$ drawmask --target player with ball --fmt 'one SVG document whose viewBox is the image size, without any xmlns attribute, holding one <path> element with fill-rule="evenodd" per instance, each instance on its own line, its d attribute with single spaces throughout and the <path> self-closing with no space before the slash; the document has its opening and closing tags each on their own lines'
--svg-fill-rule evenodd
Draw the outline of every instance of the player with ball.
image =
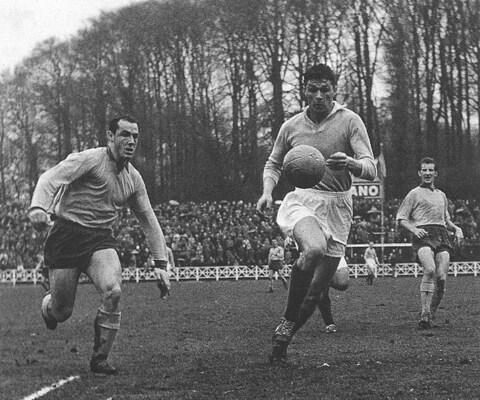
<svg viewBox="0 0 480 400">
<path fill-rule="evenodd" d="M 357 114 L 335 101 L 336 91 L 336 78 L 331 68 L 324 64 L 318 64 L 308 69 L 304 74 L 306 109 L 288 120 L 282 125 L 264 169 L 263 178 L 263 193 L 256 206 L 259 211 L 272 206 L 272 194 L 284 167 L 286 176 L 297 188 L 285 196 L 277 215 L 277 223 L 286 235 L 292 232 L 302 254 L 292 270 L 287 305 L 283 316 L 273 335 L 273 346 L 270 360 L 274 363 L 286 362 L 287 348 L 295 332 L 306 322 L 327 292 L 340 260 L 344 255 L 352 218 L 353 209 L 351 191 L 352 175 L 370 180 L 375 178 L 376 172 L 371 145 L 364 123 Z"/>
</svg>

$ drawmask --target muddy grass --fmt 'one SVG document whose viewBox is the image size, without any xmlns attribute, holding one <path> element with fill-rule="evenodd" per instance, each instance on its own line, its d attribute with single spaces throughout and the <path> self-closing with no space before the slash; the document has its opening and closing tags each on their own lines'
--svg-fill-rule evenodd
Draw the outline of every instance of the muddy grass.
<svg viewBox="0 0 480 400">
<path fill-rule="evenodd" d="M 338 332 L 330 335 L 323 333 L 323 325 L 317 312 L 297 335 L 289 349 L 289 364 L 284 367 L 272 367 L 267 363 L 271 335 L 283 309 L 286 293 L 278 281 L 274 294 L 266 293 L 267 281 L 182 282 L 173 284 L 172 297 L 166 301 L 161 301 L 154 283 L 124 284 L 122 326 L 110 360 L 120 370 L 116 377 L 97 377 L 88 372 L 88 364 L 92 345 L 93 321 L 99 298 L 90 284 L 80 285 L 73 317 L 53 332 L 45 330 L 39 312 L 42 288 L 31 286 L 0 286 L 0 399 L 20 399 L 66 377 L 80 375 L 77 379 L 46 395 L 43 399 L 257 399 L 480 399 L 480 277 L 450 277 L 443 310 L 439 311 L 436 328 L 429 331 L 417 331 L 419 279 L 410 278 L 379 278 L 371 288 L 362 280 L 353 279 L 347 293 L 331 291 Z"/>
</svg>

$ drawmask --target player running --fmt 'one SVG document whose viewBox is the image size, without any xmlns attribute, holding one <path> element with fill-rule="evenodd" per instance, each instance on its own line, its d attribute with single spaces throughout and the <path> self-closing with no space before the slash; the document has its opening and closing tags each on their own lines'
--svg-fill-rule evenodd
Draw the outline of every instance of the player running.
<svg viewBox="0 0 480 400">
<path fill-rule="evenodd" d="M 418 325 L 420 329 L 430 329 L 433 325 L 434 315 L 444 294 L 452 246 L 447 229 L 455 232 L 455 238 L 458 242 L 463 239 L 463 231 L 451 221 L 448 209 L 448 201 L 445 193 L 435 187 L 435 180 L 438 175 L 438 171 L 435 160 L 429 157 L 424 157 L 418 165 L 418 175 L 420 179 L 420 185 L 410 191 L 401 203 L 397 213 L 398 224 L 412 233 L 412 246 L 417 253 L 417 257 L 423 269 L 423 274 L 420 286 L 421 304 L 421 317 Z"/>
<path fill-rule="evenodd" d="M 107 133 L 107 146 L 70 154 L 66 159 L 44 173 L 38 180 L 29 210 L 29 217 L 35 229 L 45 229 L 49 219 L 47 211 L 54 210 L 54 223 L 47 236 L 44 249 L 45 263 L 49 268 L 50 291 L 46 292 L 41 307 L 42 316 L 48 329 L 55 329 L 58 323 L 67 320 L 72 314 L 79 276 L 83 272 L 91 279 L 101 296 L 101 303 L 94 322 L 94 346 L 89 368 L 95 373 L 114 374 L 118 371 L 108 363 L 107 359 L 120 326 L 121 311 L 119 306 L 121 294 L 122 271 L 117 250 L 117 243 L 112 236 L 112 225 L 120 209 L 127 204 L 132 208 L 142 227 L 157 267 L 165 269 L 167 265 L 167 254 L 164 236 L 150 203 L 142 176 L 130 163 L 137 146 L 139 131 L 136 121 L 127 116 L 111 119 Z M 166 293 L 170 286 L 167 271 L 161 274 Z"/>
<path fill-rule="evenodd" d="M 373 285 L 374 278 L 377 278 L 377 268 L 379 264 L 378 258 L 375 250 L 373 241 L 370 241 L 369 244 L 364 253 L 365 266 L 367 270 L 367 276 L 366 280 L 369 285 Z"/>
<path fill-rule="evenodd" d="M 327 65 L 319 64 L 308 69 L 304 74 L 305 91 L 308 107 L 302 112 L 292 117 L 282 125 L 272 151 L 265 165 L 263 177 L 263 193 L 256 205 L 259 211 L 272 206 L 272 192 L 280 177 L 284 156 L 292 147 L 304 144 L 317 148 L 325 156 L 327 168 L 324 176 L 317 185 L 309 189 L 296 189 L 285 196 L 277 215 L 277 223 L 286 235 L 293 232 L 293 237 L 298 244 L 302 255 L 292 269 L 287 303 L 284 315 L 274 332 L 271 361 L 282 363 L 286 361 L 287 348 L 294 334 L 310 317 L 326 292 L 340 260 L 344 253 L 352 218 L 352 198 L 350 190 L 352 182 L 352 175 L 370 180 L 375 179 L 376 171 L 371 146 L 366 129 L 360 117 L 335 101 L 336 91 L 336 78 L 333 72 Z"/>
</svg>

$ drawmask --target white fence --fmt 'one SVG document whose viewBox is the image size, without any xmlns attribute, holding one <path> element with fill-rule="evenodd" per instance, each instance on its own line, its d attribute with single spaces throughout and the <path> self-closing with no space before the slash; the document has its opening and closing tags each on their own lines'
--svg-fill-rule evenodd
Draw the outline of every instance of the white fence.
<svg viewBox="0 0 480 400">
<path fill-rule="evenodd" d="M 200 267 L 187 267 L 177 268 L 172 274 L 172 280 L 176 281 L 227 280 L 252 279 L 255 280 L 268 278 L 268 267 L 226 266 L 204 266 Z M 397 277 L 412 276 L 416 277 L 422 275 L 422 268 L 416 263 L 398 263 L 393 268 L 391 264 L 381 264 L 378 269 L 378 277 Z M 27 270 L 20 272 L 13 270 L 0 271 L 0 283 L 19 284 L 36 284 L 41 282 L 43 278 L 39 273 L 34 270 Z M 137 282 L 156 280 L 153 270 L 141 268 L 128 268 L 123 270 L 122 275 L 125 282 Z M 476 276 L 480 274 L 480 262 L 454 262 L 450 263 L 449 274 L 454 276 L 463 275 L 471 275 Z M 349 264 L 350 276 L 353 278 L 363 277 L 367 275 L 366 269 L 363 264 Z M 291 266 L 285 266 L 282 272 L 289 277 Z M 81 282 L 88 282 L 88 278 L 82 274 Z"/>
</svg>

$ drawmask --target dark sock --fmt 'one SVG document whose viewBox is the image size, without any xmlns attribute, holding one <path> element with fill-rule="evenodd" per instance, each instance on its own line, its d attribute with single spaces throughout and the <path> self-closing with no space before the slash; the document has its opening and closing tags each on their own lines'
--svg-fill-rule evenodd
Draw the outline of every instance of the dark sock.
<svg viewBox="0 0 480 400">
<path fill-rule="evenodd" d="M 435 290 L 434 290 L 431 302 L 431 310 L 432 312 L 436 312 L 445 292 L 445 280 L 439 279 L 437 279 L 436 284 Z"/>
<path fill-rule="evenodd" d="M 287 320 L 296 322 L 298 317 L 299 311 L 307 293 L 313 276 L 313 271 L 304 271 L 299 268 L 297 260 L 293 265 L 290 280 L 290 285 L 289 287 L 287 304 L 284 316 Z"/>
<path fill-rule="evenodd" d="M 318 307 L 320 311 L 323 320 L 326 326 L 330 325 L 335 323 L 334 322 L 333 317 L 331 309 L 331 301 L 330 301 L 328 289 L 327 290 L 320 300 L 318 304 Z"/>
<path fill-rule="evenodd" d="M 303 326 L 313 313 L 318 305 L 323 299 L 329 288 L 329 283 L 332 279 L 339 262 L 339 258 L 337 258 L 326 256 L 323 261 L 323 266 L 315 270 L 309 289 L 306 294 L 303 303 L 301 304 L 295 328 L 296 332 Z"/>
</svg>

